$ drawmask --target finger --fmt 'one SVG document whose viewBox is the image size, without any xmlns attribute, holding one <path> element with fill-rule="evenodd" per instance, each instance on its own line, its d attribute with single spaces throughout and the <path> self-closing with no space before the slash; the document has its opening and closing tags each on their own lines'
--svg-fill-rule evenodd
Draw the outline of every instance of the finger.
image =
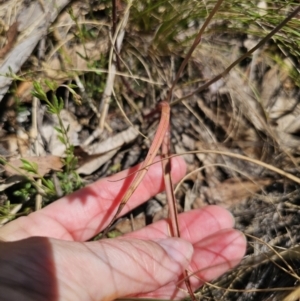
<svg viewBox="0 0 300 301">
<path fill-rule="evenodd" d="M 234 229 L 225 229 L 200 241 L 194 245 L 195 250 L 191 265 L 191 269 L 197 278 L 193 277 L 197 285 L 211 280 L 218 277 L 239 263 L 242 258 L 245 254 L 247 241 L 243 233 Z"/>
<path fill-rule="evenodd" d="M 33 213 L 26 217 L 20 218 L 1 228 L 0 235 L 4 240 L 16 240 L 25 238 L 31 236 L 45 236 L 70 240 L 74 240 L 85 241 L 97 234 L 109 223 L 112 213 L 119 203 L 122 195 L 130 183 L 130 177 L 124 178 L 139 169 L 140 164 L 134 168 L 119 173 L 113 177 L 102 179 L 80 190 L 53 203 L 41 210 Z M 150 167 L 148 172 L 140 185 L 124 208 L 123 212 L 124 214 L 133 208 L 144 202 L 163 189 L 163 176 L 160 161 Z M 184 176 L 186 169 L 185 162 L 179 157 L 172 159 L 172 175 L 174 182 L 178 182 Z M 123 179 L 114 183 L 111 180 Z"/>
<path fill-rule="evenodd" d="M 234 225 L 234 219 L 230 212 L 225 209 L 218 206 L 208 206 L 201 209 L 180 214 L 178 218 L 181 237 L 191 242 L 195 249 L 189 271 L 196 274 L 191 279 L 192 286 L 194 290 L 200 287 L 204 281 L 209 281 L 219 276 L 227 270 L 237 264 L 242 258 L 246 249 L 246 241 L 244 235 L 238 231 L 231 229 Z M 138 231 L 127 234 L 126 237 L 132 237 L 142 239 L 152 239 L 161 238 L 169 236 L 169 224 L 167 220 L 162 220 Z M 181 298 L 185 297 L 184 291 L 186 291 L 185 284 L 173 282 L 159 290 L 145 295 L 139 295 L 139 297 L 160 298 Z M 183 290 L 178 290 L 179 286 Z"/>
<path fill-rule="evenodd" d="M 193 244 L 200 241 L 206 237 L 218 232 L 223 229 L 233 228 L 234 224 L 234 219 L 231 213 L 227 210 L 221 207 L 217 206 L 208 206 L 203 208 L 186 212 L 180 214 L 178 220 L 180 232 L 182 238 L 187 240 Z M 170 236 L 169 220 L 161 220 L 142 229 L 125 235 L 126 237 L 130 237 L 142 239 L 151 240 L 159 238 L 165 238 Z"/>
<path fill-rule="evenodd" d="M 194 291 L 200 287 L 205 283 L 217 278 L 231 268 L 238 264 L 245 254 L 246 246 L 246 240 L 244 235 L 239 231 L 232 229 L 227 229 L 215 234 L 194 245 L 194 252 L 190 267 L 188 268 L 190 277 L 191 286 Z M 187 290 L 182 278 L 180 281 L 174 281 L 155 291 L 145 294 L 140 294 L 136 297 L 149 298 L 168 299 L 172 297 L 172 299 L 181 299 L 188 296 Z"/>
</svg>

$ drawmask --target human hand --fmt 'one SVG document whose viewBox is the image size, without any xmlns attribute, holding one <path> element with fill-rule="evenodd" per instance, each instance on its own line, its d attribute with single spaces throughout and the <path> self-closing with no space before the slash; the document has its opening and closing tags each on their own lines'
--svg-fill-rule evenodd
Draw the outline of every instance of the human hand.
<svg viewBox="0 0 300 301">
<path fill-rule="evenodd" d="M 181 280 L 183 270 L 187 269 L 195 274 L 190 280 L 194 290 L 204 282 L 217 277 L 239 262 L 245 251 L 246 241 L 241 233 L 232 229 L 234 222 L 230 213 L 218 206 L 209 206 L 199 210 L 195 210 L 178 215 L 182 239 L 169 237 L 168 221 L 163 220 L 139 230 L 115 239 L 104 239 L 99 241 L 85 242 L 105 228 L 113 215 L 122 194 L 128 186 L 128 179 L 112 182 L 102 179 L 86 187 L 53 203 L 39 211 L 13 221 L 0 229 L 0 237 L 4 242 L 0 242 L 0 300 L 22 300 L 48 301 L 69 300 L 111 300 L 128 296 L 151 298 L 180 299 L 186 296 L 185 287 Z M 163 178 L 160 163 L 151 166 L 143 181 L 123 210 L 123 215 L 163 189 Z M 174 158 L 172 162 L 172 177 L 176 183 L 184 176 L 186 167 L 182 159 Z M 110 178 L 112 180 L 123 178 L 132 173 L 132 169 L 120 173 Z"/>
</svg>

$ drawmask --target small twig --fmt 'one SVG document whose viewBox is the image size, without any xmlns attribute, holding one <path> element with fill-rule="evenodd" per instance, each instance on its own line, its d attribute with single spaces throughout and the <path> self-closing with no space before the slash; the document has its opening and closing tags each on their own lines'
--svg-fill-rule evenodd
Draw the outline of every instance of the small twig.
<svg viewBox="0 0 300 301">
<path fill-rule="evenodd" d="M 163 142 L 162 143 L 162 169 L 163 169 L 165 189 L 168 202 L 169 214 L 170 223 L 171 227 L 171 237 L 180 237 L 180 233 L 178 221 L 178 217 L 177 204 L 174 192 L 174 189 L 171 176 L 171 160 L 165 160 L 169 157 L 170 147 L 170 127 L 169 124 L 165 133 Z M 183 277 L 188 291 L 190 296 L 193 301 L 196 301 L 189 279 L 188 271 L 186 269 L 183 273 Z"/>
<path fill-rule="evenodd" d="M 168 94 L 167 101 L 169 102 L 171 101 L 172 93 L 182 74 L 182 73 L 186 66 L 192 54 L 200 42 L 203 34 L 209 23 L 213 17 L 219 9 L 221 5 L 224 0 L 218 0 L 218 1 L 209 15 L 206 19 L 200 30 L 197 35 L 191 47 L 185 57 L 178 71 L 177 72 L 175 79 L 173 82 Z"/>
<path fill-rule="evenodd" d="M 53 182 L 54 184 L 57 197 L 59 198 L 63 196 L 63 193 L 60 182 L 56 174 L 54 173 L 52 176 Z"/>
<path fill-rule="evenodd" d="M 165 85 L 161 82 L 155 81 L 150 78 L 148 78 L 132 74 L 116 71 L 115 73 L 114 71 L 114 75 L 122 76 L 145 82 L 154 85 L 161 86 Z M 82 68 L 68 68 L 69 71 L 80 72 L 82 73 L 87 72 L 108 73 L 107 74 L 111 72 L 112 71 L 102 68 L 88 68 L 90 69 Z"/>
<path fill-rule="evenodd" d="M 110 99 L 112 95 L 113 88 L 115 76 L 117 70 L 115 61 L 116 59 L 116 54 L 114 54 L 114 47 L 111 47 L 109 58 L 109 63 L 108 74 L 106 82 L 105 90 L 104 90 L 102 99 L 100 103 L 99 111 L 101 112 L 101 116 L 99 120 L 98 128 L 83 142 L 85 146 L 89 145 L 93 140 L 100 136 L 103 130 L 105 122 L 108 112 Z M 125 35 L 125 28 L 128 21 L 130 8 L 132 4 L 132 0 L 128 4 L 123 18 L 120 22 L 118 27 L 114 33 L 112 40 L 112 45 L 114 45 L 119 52 Z"/>
<path fill-rule="evenodd" d="M 114 35 L 116 30 L 117 20 L 117 15 L 116 0 L 112 0 L 112 35 Z"/>
<path fill-rule="evenodd" d="M 39 3 L 41 8 L 44 13 L 46 12 L 45 7 L 44 0 L 37 0 Z"/>
<path fill-rule="evenodd" d="M 103 125 L 108 111 L 109 105 L 109 101 L 111 97 L 112 93 L 115 76 L 117 69 L 115 61 L 116 61 L 116 55 L 114 52 L 114 46 L 117 51 L 120 51 L 121 47 L 125 34 L 125 28 L 127 24 L 129 16 L 129 9 L 132 3 L 132 1 L 129 3 L 123 18 L 119 25 L 117 30 L 112 40 L 113 47 L 111 47 L 109 58 L 109 62 L 108 75 L 106 85 L 100 105 L 100 109 L 102 117 L 99 122 L 100 129 L 103 129 Z"/>
<path fill-rule="evenodd" d="M 41 209 L 42 209 L 42 195 L 38 193 L 37 194 L 35 198 L 35 211 L 37 211 Z M 38 180 L 36 182 L 39 187 L 40 185 L 41 187 L 42 183 L 41 179 L 37 179 Z"/>
<path fill-rule="evenodd" d="M 39 131 L 38 130 L 39 117 L 38 113 L 39 107 L 39 100 L 37 97 L 33 97 L 32 104 L 32 110 L 31 126 L 29 134 L 31 143 L 34 147 L 34 152 L 36 156 L 39 156 L 40 155 L 39 151 L 38 134 Z"/>
</svg>

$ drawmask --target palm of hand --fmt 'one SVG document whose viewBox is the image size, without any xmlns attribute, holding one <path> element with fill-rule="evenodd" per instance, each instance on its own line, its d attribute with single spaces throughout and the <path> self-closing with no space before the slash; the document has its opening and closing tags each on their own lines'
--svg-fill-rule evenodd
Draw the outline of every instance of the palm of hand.
<svg viewBox="0 0 300 301">
<path fill-rule="evenodd" d="M 104 229 L 119 201 L 124 189 L 124 181 L 112 182 L 103 179 L 34 213 L 27 217 L 17 219 L 1 229 L 0 235 L 3 240 L 14 242 L 4 245 L 2 254 L 7 254 L 4 261 L 18 260 L 18 270 L 24 271 L 33 281 L 27 280 L 27 291 L 35 294 L 28 297 L 28 301 L 33 297 L 37 300 L 110 300 L 126 296 L 175 299 L 186 297 L 185 287 L 181 280 L 182 270 L 187 267 L 189 271 L 197 272 L 190 280 L 194 289 L 200 286 L 204 281 L 208 281 L 220 275 L 240 261 L 245 251 L 245 240 L 242 234 L 232 229 L 234 221 L 229 213 L 220 207 L 212 206 L 182 214 L 179 217 L 182 239 L 169 239 L 169 230 L 167 221 L 161 221 L 137 231 L 116 239 L 91 242 L 86 241 Z M 162 175 L 160 166 L 155 165 L 150 168 L 145 178 L 124 209 L 124 214 L 162 190 Z M 174 159 L 172 175 L 175 183 L 185 174 L 185 164 L 180 158 Z M 112 178 L 124 178 L 131 171 L 125 171 Z M 20 274 L 20 282 L 24 280 Z M 23 301 L 26 294 L 22 294 Z"/>
</svg>

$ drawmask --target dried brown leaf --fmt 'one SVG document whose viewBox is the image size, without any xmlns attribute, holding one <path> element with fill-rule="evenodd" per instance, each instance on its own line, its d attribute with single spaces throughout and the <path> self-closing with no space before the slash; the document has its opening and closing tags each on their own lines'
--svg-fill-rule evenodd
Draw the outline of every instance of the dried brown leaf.
<svg viewBox="0 0 300 301">
<path fill-rule="evenodd" d="M 30 175 L 34 177 L 43 176 L 50 172 L 51 170 L 56 171 L 60 171 L 63 165 L 63 164 L 60 157 L 51 155 L 50 155 L 40 157 L 34 156 L 29 156 L 21 158 L 24 159 L 32 163 L 36 163 L 38 171 L 38 175 L 30 174 Z M 20 159 L 11 159 L 4 167 L 5 171 L 10 175 L 17 175 L 15 174 L 23 175 L 27 173 L 22 169 L 23 163 Z"/>
</svg>

